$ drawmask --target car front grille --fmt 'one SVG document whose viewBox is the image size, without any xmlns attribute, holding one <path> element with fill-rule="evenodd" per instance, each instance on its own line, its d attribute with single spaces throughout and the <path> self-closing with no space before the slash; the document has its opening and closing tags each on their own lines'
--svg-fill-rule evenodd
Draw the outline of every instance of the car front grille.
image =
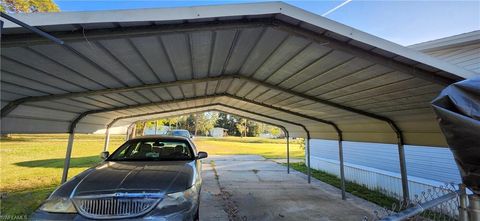
<svg viewBox="0 0 480 221">
<path fill-rule="evenodd" d="M 73 200 L 76 206 L 79 213 L 84 216 L 89 218 L 98 219 L 125 218 L 139 216 L 149 212 L 155 207 L 159 200 L 155 198 L 132 198 L 104 197 L 102 198 L 77 198 Z"/>
</svg>

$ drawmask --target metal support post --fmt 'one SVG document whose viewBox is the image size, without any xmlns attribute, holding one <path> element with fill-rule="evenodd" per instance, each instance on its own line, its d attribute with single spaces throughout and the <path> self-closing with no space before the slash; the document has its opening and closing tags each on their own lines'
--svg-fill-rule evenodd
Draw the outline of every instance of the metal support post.
<svg viewBox="0 0 480 221">
<path fill-rule="evenodd" d="M 308 179 L 308 183 L 311 183 L 311 164 L 310 147 L 310 136 L 308 132 L 307 137 L 307 169 Z"/>
<path fill-rule="evenodd" d="M 406 165 L 405 156 L 404 146 L 400 139 L 399 138 L 398 146 L 399 158 L 401 177 L 402 189 L 403 195 L 403 199 L 404 203 L 408 203 L 409 201 L 409 192 L 408 181 Z"/>
<path fill-rule="evenodd" d="M 289 151 L 290 153 L 289 144 L 289 135 L 287 131 L 286 135 L 287 149 L 287 173 L 290 173 L 290 155 Z"/>
<path fill-rule="evenodd" d="M 136 137 L 137 130 L 136 132 L 137 125 L 138 124 L 134 123 L 132 125 L 132 131 L 130 135 L 130 138 L 128 139 L 132 139 Z"/>
<path fill-rule="evenodd" d="M 105 142 L 103 151 L 108 151 L 109 144 L 110 138 L 110 127 L 107 127 L 105 137 Z"/>
<path fill-rule="evenodd" d="M 467 203 L 467 199 L 466 186 L 463 184 L 459 184 L 459 221 L 468 221 Z"/>
<path fill-rule="evenodd" d="M 339 140 L 338 146 L 339 144 L 339 152 L 340 170 L 341 184 L 342 200 L 346 200 L 346 194 L 345 183 L 344 166 L 343 149 L 343 145 L 341 137 Z"/>
<path fill-rule="evenodd" d="M 2 20 L 0 20 L 0 40 L 1 38 L 2 33 L 3 35 L 3 29 L 4 21 Z"/>
<path fill-rule="evenodd" d="M 155 120 L 154 122 L 154 126 L 155 130 L 154 135 L 157 135 L 158 125 L 158 120 Z"/>
<path fill-rule="evenodd" d="M 134 124 L 132 124 L 128 126 L 126 132 L 126 136 L 125 140 L 127 141 L 130 140 L 133 129 L 132 126 Z"/>
<path fill-rule="evenodd" d="M 480 195 L 472 194 L 468 196 L 469 202 L 468 213 L 469 217 L 469 221 L 480 221 Z"/>
<path fill-rule="evenodd" d="M 68 142 L 67 147 L 66 155 L 65 159 L 63 172 L 61 182 L 62 184 L 65 183 L 68 177 L 68 172 L 70 164 L 71 154 L 73 146 L 74 138 L 74 133 L 72 130 L 69 134 Z"/>
</svg>

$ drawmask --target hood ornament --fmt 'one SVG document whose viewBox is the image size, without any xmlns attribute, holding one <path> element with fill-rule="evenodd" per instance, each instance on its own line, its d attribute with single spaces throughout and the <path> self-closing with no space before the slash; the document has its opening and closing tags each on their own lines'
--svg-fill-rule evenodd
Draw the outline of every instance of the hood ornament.
<svg viewBox="0 0 480 221">
<path fill-rule="evenodd" d="M 166 194 L 162 192 L 160 193 L 148 193 L 144 192 L 140 193 L 135 193 L 121 192 L 117 192 L 113 194 L 114 197 L 119 198 L 164 198 L 162 197 Z"/>
</svg>

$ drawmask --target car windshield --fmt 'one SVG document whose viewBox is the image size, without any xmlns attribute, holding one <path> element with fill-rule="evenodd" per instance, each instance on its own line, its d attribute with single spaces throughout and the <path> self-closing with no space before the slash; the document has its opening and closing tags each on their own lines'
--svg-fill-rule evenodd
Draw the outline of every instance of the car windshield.
<svg viewBox="0 0 480 221">
<path fill-rule="evenodd" d="M 115 151 L 106 161 L 158 161 L 189 160 L 193 160 L 194 156 L 190 144 L 186 141 L 182 140 L 154 139 L 139 139 L 128 141 Z"/>
<path fill-rule="evenodd" d="M 180 136 L 189 138 L 190 137 L 190 133 L 188 131 L 180 130 L 172 130 L 174 131 L 170 131 L 169 134 L 169 135 L 176 136 Z"/>
</svg>

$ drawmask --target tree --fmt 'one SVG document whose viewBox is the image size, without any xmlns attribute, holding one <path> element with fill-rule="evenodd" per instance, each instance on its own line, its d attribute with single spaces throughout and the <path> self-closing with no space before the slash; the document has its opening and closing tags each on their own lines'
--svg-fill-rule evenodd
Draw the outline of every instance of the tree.
<svg viewBox="0 0 480 221">
<path fill-rule="evenodd" d="M 248 121 L 247 124 L 247 136 L 254 137 L 255 137 L 259 136 L 261 132 L 261 128 L 258 122 L 254 121 Z"/>
<path fill-rule="evenodd" d="M 269 133 L 275 137 L 277 137 L 281 134 L 282 130 L 281 132 L 280 128 L 273 126 L 269 128 L 271 129 L 270 130 Z"/>
<path fill-rule="evenodd" d="M 239 134 L 236 127 L 236 117 L 229 114 L 220 112 L 218 116 L 218 119 L 215 125 L 215 127 L 218 127 L 223 128 L 229 130 L 226 132 L 230 135 L 239 135 Z"/>
<path fill-rule="evenodd" d="M 195 114 L 193 115 L 194 119 L 194 135 L 197 136 L 199 122 L 198 119 L 199 117 Z"/>
<path fill-rule="evenodd" d="M 168 118 L 164 119 L 165 123 L 170 127 L 173 125 L 176 127 L 174 128 L 178 128 L 178 125 L 181 120 L 181 117 L 170 117 L 172 118 Z"/>
<path fill-rule="evenodd" d="M 26 13 L 47 12 L 59 12 L 60 10 L 56 3 L 52 0 L 1 0 L 0 3 L 0 9 L 2 12 L 13 13 Z"/>
<path fill-rule="evenodd" d="M 147 122 L 143 121 L 141 122 L 137 122 L 135 125 L 136 129 L 135 130 L 136 133 L 135 136 L 142 136 L 144 135 L 145 127 L 147 126 Z"/>
<path fill-rule="evenodd" d="M 195 136 L 198 130 L 202 135 L 208 135 L 209 131 L 213 128 L 214 128 L 219 117 L 219 114 L 216 112 L 203 112 L 205 113 L 197 114 L 195 116 Z"/>
<path fill-rule="evenodd" d="M 247 130 L 248 129 L 247 126 L 247 120 L 243 118 L 239 118 L 241 119 L 236 123 L 236 127 L 238 131 L 239 132 L 241 137 L 242 137 L 246 136 Z"/>
<path fill-rule="evenodd" d="M 183 128 L 191 132 L 195 130 L 195 116 L 192 114 L 188 115 L 190 116 L 185 117 L 185 119 L 181 121 L 181 124 L 179 124 L 179 128 Z"/>
</svg>

